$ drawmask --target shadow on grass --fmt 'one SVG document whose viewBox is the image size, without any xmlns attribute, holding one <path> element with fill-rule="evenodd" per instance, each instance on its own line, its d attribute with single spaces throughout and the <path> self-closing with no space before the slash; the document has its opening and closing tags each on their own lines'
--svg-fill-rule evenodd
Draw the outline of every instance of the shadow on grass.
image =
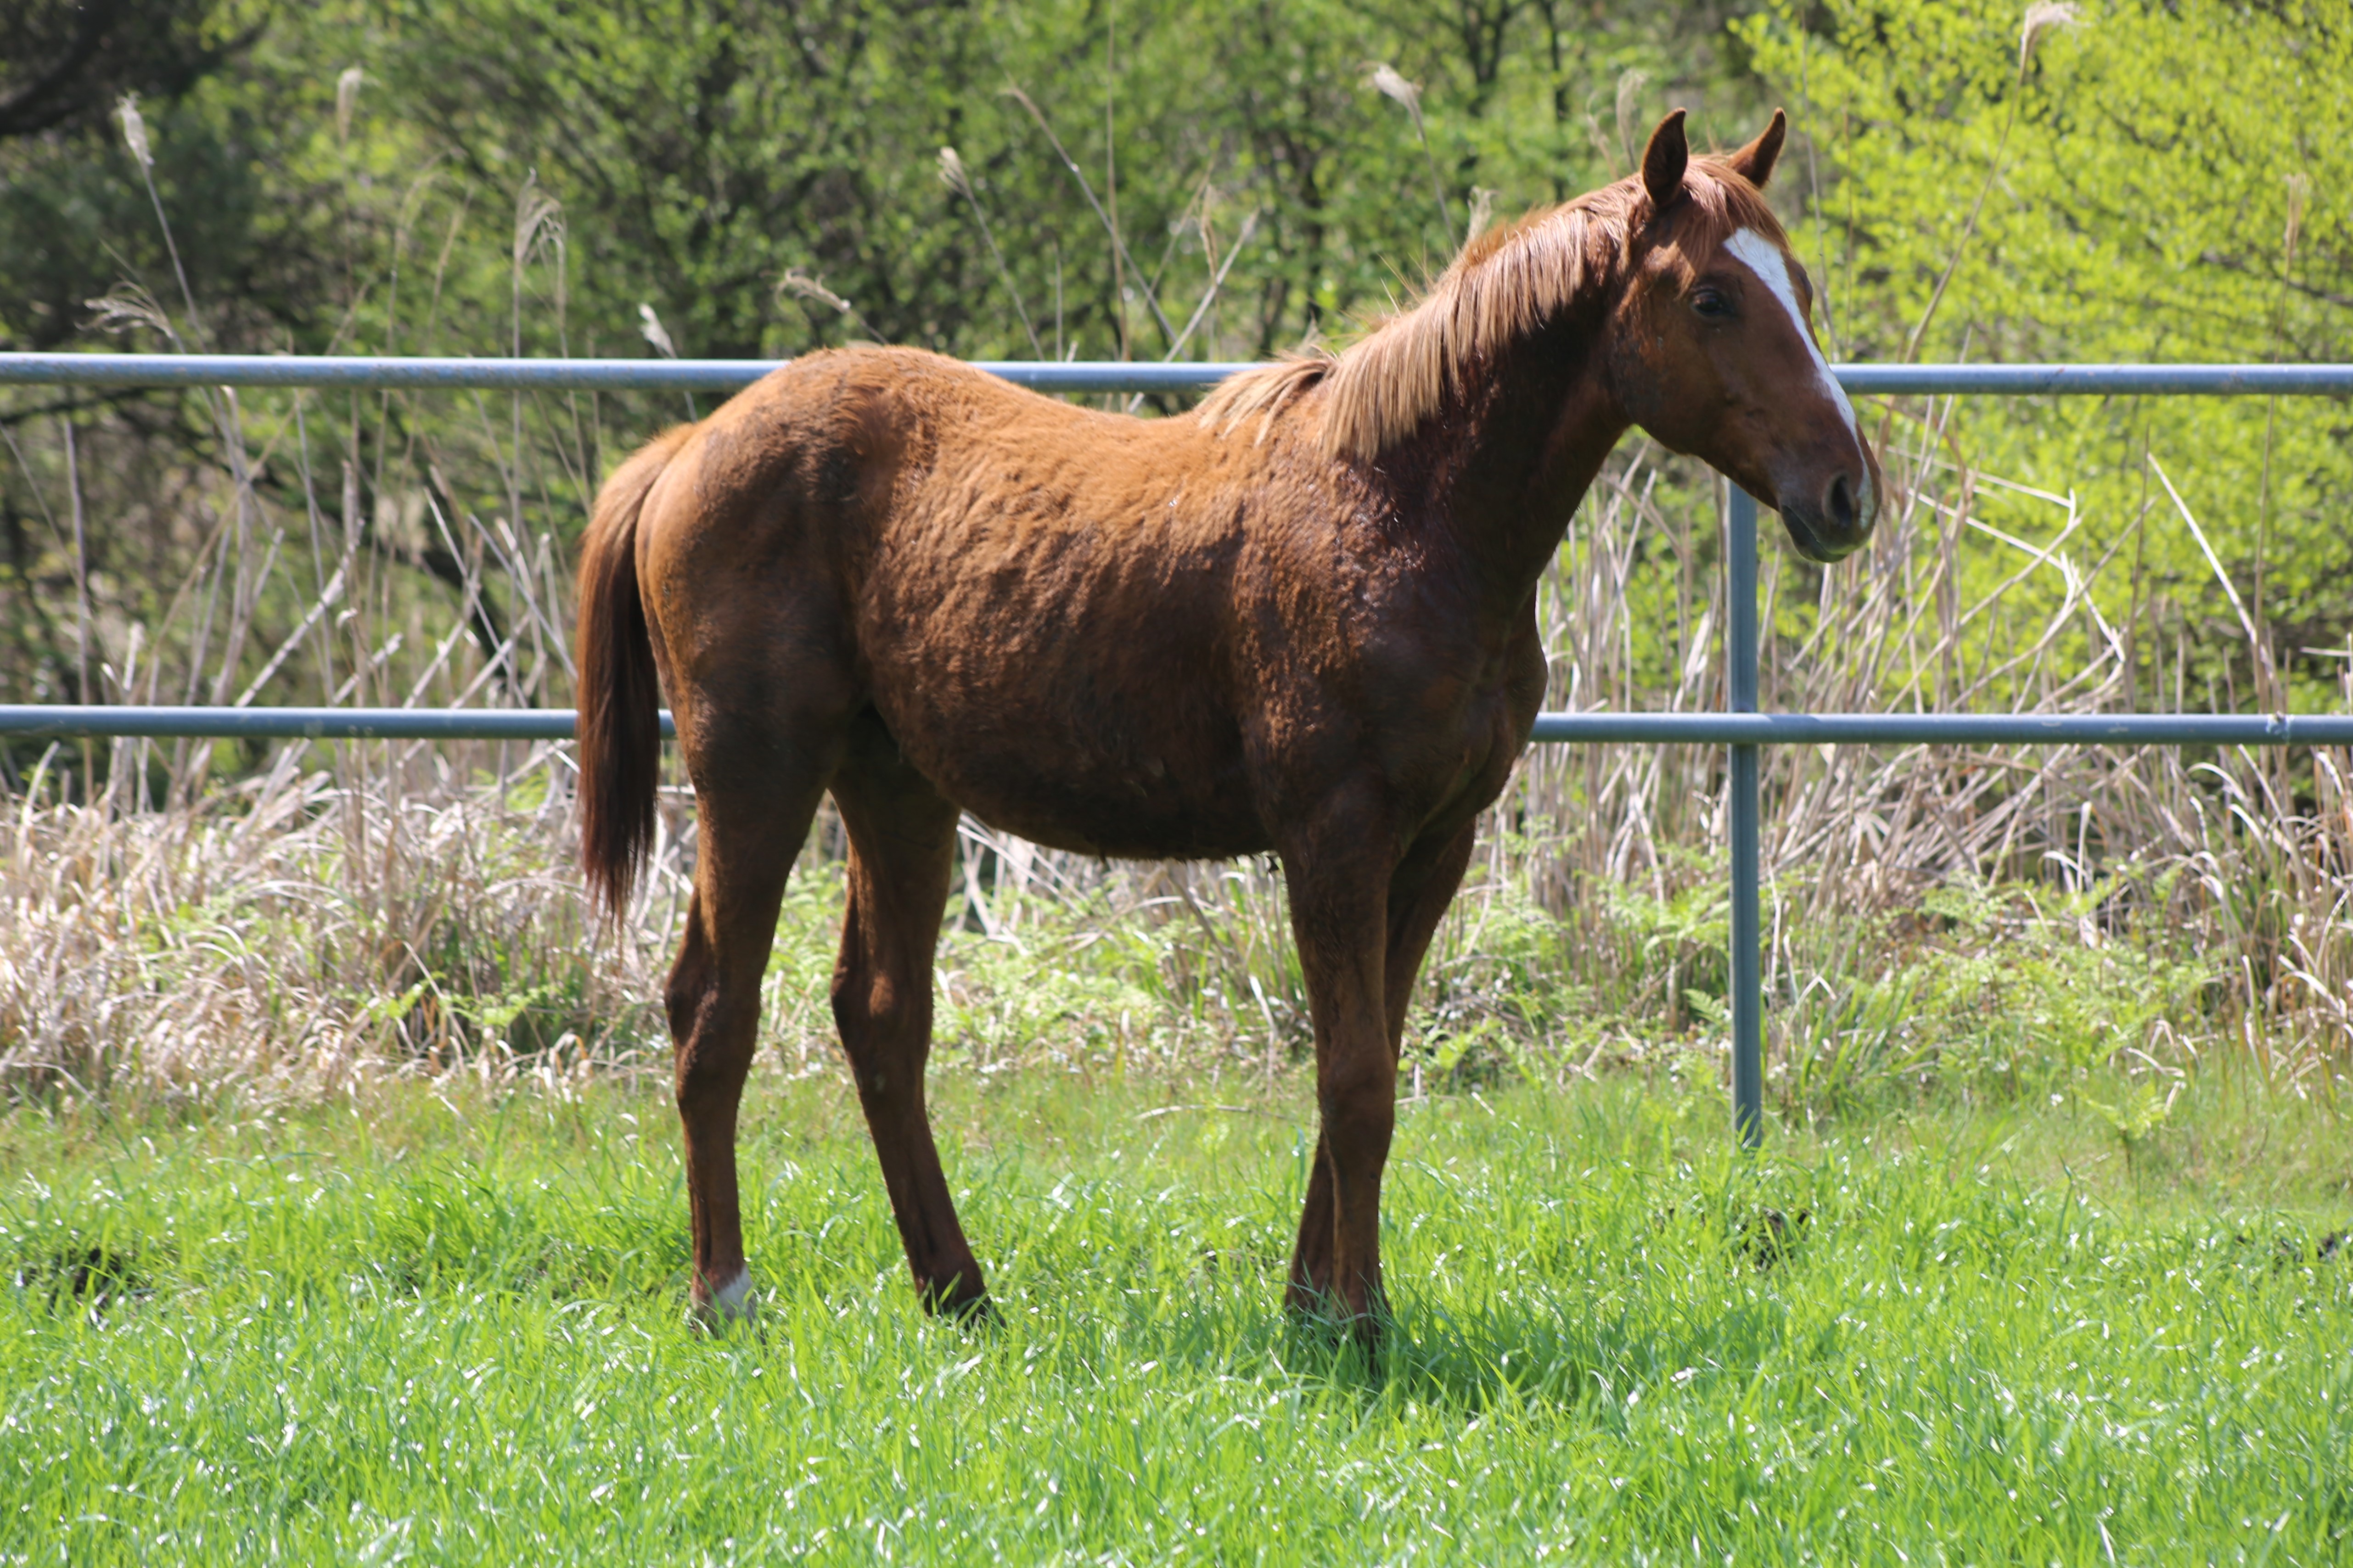
<svg viewBox="0 0 2353 1568">
<path fill-rule="evenodd" d="M 1540 1311 L 1462 1316 L 1434 1309 L 1417 1313 L 1386 1354 L 1386 1389 L 1471 1416 L 1507 1406 L 1539 1405 L 1560 1408 L 1585 1406 L 1622 1417 L 1630 1402 L 1655 1386 L 1738 1376 L 1785 1353 L 1788 1313 L 1770 1301 L 1732 1303 L 1712 1315 L 1621 1312 L 1583 1321 L 1555 1305 Z"/>
<path fill-rule="evenodd" d="M 153 1295 L 156 1258 L 114 1232 L 97 1237 L 62 1216 L 0 1215 L 0 1284 L 43 1301 L 51 1312 L 87 1312 L 99 1321 L 119 1308 L 142 1300 Z"/>
<path fill-rule="evenodd" d="M 372 1212 L 351 1237 L 355 1262 L 397 1293 L 421 1294 L 454 1284 L 495 1293 L 602 1299 L 654 1293 L 683 1283 L 687 1256 L 683 1229 L 659 1202 L 630 1203 L 579 1179 L 517 1184 L 448 1166 L 427 1171 L 364 1196 Z"/>
<path fill-rule="evenodd" d="M 1278 1377 L 1355 1401 L 1366 1412 L 1408 1404 L 1457 1414 L 1463 1419 L 1528 1405 L 1593 1410 L 1598 1419 L 1622 1425 L 1630 1404 L 1658 1385 L 1745 1377 L 1749 1368 L 1788 1358 L 1788 1312 L 1773 1300 L 1728 1302 L 1717 1310 L 1648 1307 L 1597 1312 L 1575 1288 L 1515 1309 L 1465 1313 L 1404 1297 L 1385 1318 L 1377 1345 L 1366 1346 L 1344 1318 L 1300 1313 L 1282 1305 L 1278 1277 L 1155 1310 L 1141 1307 L 1115 1330 L 1127 1357 L 1187 1370 L 1208 1379 Z M 1835 1344 L 1805 1345 L 1808 1360 L 1832 1355 Z"/>
<path fill-rule="evenodd" d="M 51 1310 L 83 1310 L 101 1315 L 118 1306 L 151 1296 L 153 1288 L 136 1255 L 74 1238 L 42 1255 L 20 1259 L 10 1268 L 10 1280 L 16 1289 L 45 1294 Z"/>
</svg>

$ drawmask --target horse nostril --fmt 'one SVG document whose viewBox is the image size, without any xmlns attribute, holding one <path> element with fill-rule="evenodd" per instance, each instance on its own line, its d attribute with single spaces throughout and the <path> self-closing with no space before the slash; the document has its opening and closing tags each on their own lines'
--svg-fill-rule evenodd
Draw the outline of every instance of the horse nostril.
<svg viewBox="0 0 2353 1568">
<path fill-rule="evenodd" d="M 1828 519 L 1841 533 L 1851 533 L 1856 529 L 1858 518 L 1853 490 L 1847 477 L 1841 474 L 1832 479 L 1825 498 L 1825 510 Z"/>
</svg>

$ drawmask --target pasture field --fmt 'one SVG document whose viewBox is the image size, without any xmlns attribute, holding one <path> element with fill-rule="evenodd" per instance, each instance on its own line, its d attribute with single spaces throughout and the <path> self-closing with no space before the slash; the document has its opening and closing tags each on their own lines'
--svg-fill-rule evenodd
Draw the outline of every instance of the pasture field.
<svg viewBox="0 0 2353 1568">
<path fill-rule="evenodd" d="M 0 1562 L 1370 1561 L 2334 1562 L 2353 1553 L 2353 1250 L 2343 1111 L 2226 1069 L 2192 1076 L 2170 1116 L 2130 1142 L 2073 1094 L 1961 1111 L 1925 1102 L 1778 1132 L 1753 1163 L 1728 1155 L 1717 1087 L 1628 1072 L 1555 1089 L 1493 1089 L 1409 1102 L 1401 1119 L 1387 1211 L 1395 1328 L 1372 1360 L 1276 1308 L 1306 1157 L 1305 1083 L 958 1068 L 934 1073 L 944 1151 L 1002 1312 L 994 1327 L 936 1324 L 917 1311 L 853 1100 L 837 1075 L 787 1076 L 770 1055 L 746 1101 L 747 1227 L 765 1300 L 758 1331 L 706 1336 L 684 1314 L 685 1216 L 672 1115 L 649 1082 L 501 1093 L 395 1080 L 311 1108 L 160 1113 L 17 1105 L 0 1136 Z"/>
</svg>

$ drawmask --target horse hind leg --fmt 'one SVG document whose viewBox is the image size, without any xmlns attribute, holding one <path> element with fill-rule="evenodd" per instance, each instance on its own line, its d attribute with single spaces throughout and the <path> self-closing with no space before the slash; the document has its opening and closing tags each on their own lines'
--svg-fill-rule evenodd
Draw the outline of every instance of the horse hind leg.
<svg viewBox="0 0 2353 1568">
<path fill-rule="evenodd" d="M 834 781 L 834 795 L 850 840 L 848 907 L 832 988 L 832 1006 L 917 1291 L 927 1310 L 956 1314 L 987 1310 L 983 1276 L 957 1218 L 928 1119 L 924 1083 L 932 1026 L 934 956 L 952 869 L 958 811 L 899 756 L 894 742 L 871 712 L 854 730 L 848 754 Z"/>
<path fill-rule="evenodd" d="M 756 1047 L 760 982 L 768 962 L 786 880 L 823 793 L 825 770 L 815 765 L 788 769 L 781 778 L 772 762 L 757 776 L 719 765 L 719 759 L 699 758 L 698 807 L 699 846 L 685 932 L 669 980 L 665 1001 L 673 1040 L 676 1097 L 684 1136 L 693 1248 L 692 1302 L 705 1319 L 722 1321 L 752 1315 L 753 1301 L 742 1234 L 735 1145 L 741 1094 Z"/>
</svg>

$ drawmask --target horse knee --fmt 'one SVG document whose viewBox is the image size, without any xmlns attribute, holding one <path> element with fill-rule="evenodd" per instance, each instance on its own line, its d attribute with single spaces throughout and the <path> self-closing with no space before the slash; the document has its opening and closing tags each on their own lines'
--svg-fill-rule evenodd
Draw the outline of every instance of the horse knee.
<svg viewBox="0 0 2353 1568">
<path fill-rule="evenodd" d="M 1345 1161 L 1351 1155 L 1384 1158 L 1390 1143 L 1395 1120 L 1396 1068 L 1385 1058 L 1330 1071 L 1319 1088 L 1319 1108 L 1327 1142 L 1334 1153 Z"/>
</svg>

